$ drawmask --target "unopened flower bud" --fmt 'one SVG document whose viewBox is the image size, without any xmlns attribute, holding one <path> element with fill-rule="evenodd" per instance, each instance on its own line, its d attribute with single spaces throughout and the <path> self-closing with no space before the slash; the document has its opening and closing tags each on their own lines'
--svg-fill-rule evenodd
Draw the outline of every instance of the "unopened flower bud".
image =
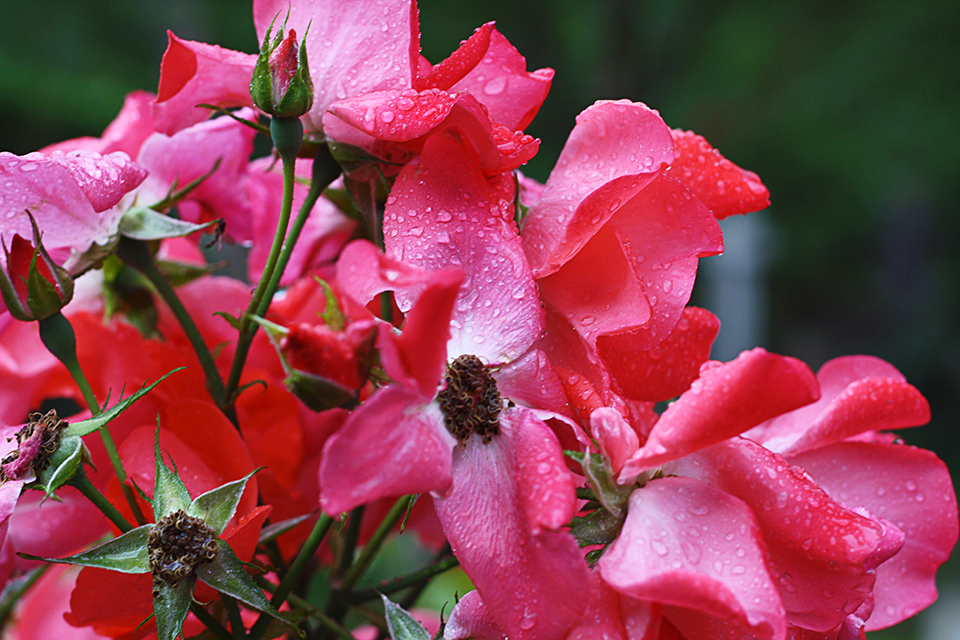
<svg viewBox="0 0 960 640">
<path fill-rule="evenodd" d="M 266 34 L 251 81 L 250 90 L 254 104 L 267 114 L 280 117 L 300 117 L 312 107 L 314 90 L 308 67 L 305 40 L 297 46 L 296 32 L 292 28 L 284 39 L 282 26 L 271 42 L 271 27 Z"/>
<path fill-rule="evenodd" d="M 13 237 L 10 249 L 3 243 L 6 260 L 5 269 L 0 269 L 0 293 L 7 308 L 13 317 L 22 321 L 31 321 L 46 318 L 60 311 L 73 298 L 74 284 L 67 271 L 53 261 L 42 245 L 40 234 L 35 221 L 30 217 L 33 228 L 33 243 L 23 238 L 18 234 Z"/>
</svg>

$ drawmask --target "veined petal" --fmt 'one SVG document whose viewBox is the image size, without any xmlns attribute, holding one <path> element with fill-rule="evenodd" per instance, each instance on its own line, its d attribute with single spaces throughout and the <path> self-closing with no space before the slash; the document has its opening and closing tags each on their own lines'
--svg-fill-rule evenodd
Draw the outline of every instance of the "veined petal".
<svg viewBox="0 0 960 640">
<path fill-rule="evenodd" d="M 768 565 L 782 595 L 789 623 L 822 632 L 836 627 L 848 613 L 854 612 L 868 596 L 874 584 L 873 558 L 885 543 L 883 526 L 837 503 L 800 468 L 789 464 L 781 457 L 746 439 L 736 438 L 713 446 L 667 466 L 665 473 L 678 473 L 704 481 L 740 499 L 750 507 L 758 523 L 769 554 Z"/>
<path fill-rule="evenodd" d="M 560 638 L 577 620 L 585 605 L 579 591 L 588 578 L 587 569 L 573 538 L 567 533 L 551 529 L 573 511 L 573 483 L 563 463 L 559 448 L 549 429 L 524 410 L 514 409 L 501 414 L 501 432 L 485 445 L 480 437 L 471 437 L 465 444 L 454 449 L 453 490 L 448 497 L 435 501 L 437 512 L 452 548 L 481 595 L 498 627 L 515 640 Z"/>
<path fill-rule="evenodd" d="M 482 59 L 460 80 L 452 87 L 451 91 L 467 91 L 486 107 L 492 120 L 512 130 L 523 130 L 529 125 L 545 100 L 552 82 L 554 70 L 546 68 L 527 73 L 525 57 L 494 27 L 490 33 L 488 47 Z"/>
<path fill-rule="evenodd" d="M 664 165 L 669 165 L 675 157 L 669 129 L 656 112 L 639 103 L 600 101 L 580 114 L 539 201 L 531 207 L 523 229 L 524 247 L 537 278 L 549 275 L 570 259 L 618 209 L 654 179 Z"/>
<path fill-rule="evenodd" d="M 508 362 L 525 353 L 542 332 L 543 316 L 536 288 L 513 221 L 512 195 L 507 181 L 499 177 L 486 179 L 477 159 L 458 136 L 447 132 L 433 135 L 428 140 L 418 163 L 409 165 L 402 170 L 388 199 L 384 216 L 384 231 L 387 254 L 395 258 L 432 271 L 453 265 L 464 270 L 464 278 L 451 321 L 450 355 L 475 354 L 488 364 Z M 402 309 L 410 303 L 399 300 Z"/>
<path fill-rule="evenodd" d="M 709 485 L 690 478 L 668 477 L 655 480 L 631 492 L 628 516 L 620 535 L 608 548 L 598 564 L 601 574 L 608 584 L 622 593 L 644 600 L 700 611 L 736 623 L 753 637 L 783 640 L 786 632 L 784 608 L 778 591 L 766 567 L 760 528 L 749 509 L 734 497 Z"/>
<path fill-rule="evenodd" d="M 419 393 L 399 385 L 390 385 L 379 390 L 350 414 L 346 422 L 325 443 L 319 473 L 322 507 L 327 514 L 336 515 L 381 497 L 436 491 L 441 493 L 447 491 L 451 482 L 450 451 L 454 444 L 454 438 L 446 432 L 439 407 L 434 403 L 426 404 Z"/>
<path fill-rule="evenodd" d="M 818 388 L 812 372 L 800 360 L 767 352 L 759 347 L 727 363 L 708 363 L 703 366 L 700 378 L 665 411 L 653 428 L 646 443 L 625 465 L 620 477 L 629 477 L 646 468 L 655 467 L 736 435 L 765 420 L 813 401 L 818 397 Z"/>
<path fill-rule="evenodd" d="M 873 590 L 874 610 L 867 623 L 868 631 L 884 628 L 910 617 L 933 602 L 937 596 L 935 571 L 949 556 L 958 538 L 957 498 L 945 465 L 930 452 L 906 445 L 856 442 L 841 442 L 791 457 L 789 461 L 803 466 L 834 499 L 850 508 L 865 508 L 873 515 L 890 521 L 904 532 L 905 538 L 902 550 L 876 569 L 876 583 Z"/>
</svg>

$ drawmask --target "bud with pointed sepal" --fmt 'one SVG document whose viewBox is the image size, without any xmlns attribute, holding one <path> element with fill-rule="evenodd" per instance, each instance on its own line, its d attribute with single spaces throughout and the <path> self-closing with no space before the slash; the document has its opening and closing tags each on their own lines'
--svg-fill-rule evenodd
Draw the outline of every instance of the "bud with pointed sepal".
<svg viewBox="0 0 960 640">
<path fill-rule="evenodd" d="M 284 117 L 300 117 L 312 107 L 314 90 L 308 67 L 305 39 L 297 46 L 296 33 L 292 28 L 284 39 L 286 20 L 275 36 L 271 41 L 272 24 L 268 29 L 264 39 L 250 85 L 251 96 L 255 105 L 263 111 L 273 116 Z"/>
<path fill-rule="evenodd" d="M 9 250 L 3 242 L 7 268 L 0 270 L 0 292 L 7 307 L 13 317 L 23 322 L 44 319 L 60 311 L 73 297 L 74 283 L 67 271 L 53 261 L 42 245 L 41 236 L 34 219 L 30 216 L 33 233 L 33 244 L 18 234 L 13 237 Z"/>
</svg>

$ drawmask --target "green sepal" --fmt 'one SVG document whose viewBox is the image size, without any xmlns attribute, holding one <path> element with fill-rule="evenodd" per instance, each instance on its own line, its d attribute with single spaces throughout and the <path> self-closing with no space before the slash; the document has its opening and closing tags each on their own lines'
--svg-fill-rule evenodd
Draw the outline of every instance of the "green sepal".
<svg viewBox="0 0 960 640">
<path fill-rule="evenodd" d="M 569 531 L 577 541 L 580 547 L 608 544 L 617 538 L 623 526 L 624 519 L 615 516 L 605 509 L 597 509 L 581 517 L 575 517 Z"/>
<path fill-rule="evenodd" d="M 226 526 L 234 515 L 241 497 L 248 481 L 256 473 L 265 467 L 260 467 L 242 478 L 215 488 L 195 498 L 186 510 L 187 515 L 202 518 L 208 527 L 214 530 L 218 536 L 222 534 Z"/>
<path fill-rule="evenodd" d="M 319 412 L 338 407 L 348 407 L 356 403 L 358 396 L 358 391 L 347 388 L 329 379 L 301 371 L 291 370 L 284 380 L 285 387 L 307 406 L 314 411 Z"/>
<path fill-rule="evenodd" d="M 204 276 L 209 275 L 218 270 L 223 265 L 215 264 L 211 264 L 201 265 L 158 259 L 156 263 L 158 270 L 173 287 L 179 287 L 194 281 Z"/>
<path fill-rule="evenodd" d="M 608 460 L 599 454 L 590 453 L 582 461 L 584 472 L 597 499 L 613 516 L 622 520 L 626 514 L 629 496 L 633 489 L 633 486 L 620 486 L 613 479 L 613 473 Z"/>
<path fill-rule="evenodd" d="M 227 543 L 218 538 L 217 543 L 218 547 L 217 560 L 198 566 L 196 572 L 199 579 L 219 592 L 226 594 L 244 603 L 253 608 L 266 613 L 280 620 L 286 621 L 267 599 L 260 588 L 247 572 L 244 566 Z"/>
<path fill-rule="evenodd" d="M 188 183 L 184 188 L 178 190 L 176 181 L 171 187 L 167 195 L 163 200 L 152 205 L 148 208 L 158 211 L 164 211 L 175 205 L 189 194 L 193 190 L 217 171 L 223 159 L 218 158 L 214 163 L 210 171 Z"/>
<path fill-rule="evenodd" d="M 169 372 L 150 385 L 145 385 L 132 395 L 94 417 L 89 419 L 70 424 L 63 432 L 63 437 L 86 435 L 103 427 L 164 380 L 174 373 L 186 367 L 180 367 Z"/>
<path fill-rule="evenodd" d="M 159 444 L 159 424 L 155 436 L 155 483 L 153 499 L 152 503 L 155 521 L 159 522 L 161 518 L 179 510 L 187 510 L 193 502 L 189 493 L 181 478 L 177 474 L 175 469 L 172 471 L 168 468 L 163 460 Z"/>
<path fill-rule="evenodd" d="M 388 629 L 393 640 L 431 640 L 430 634 L 421 623 L 414 618 L 406 611 L 391 601 L 384 594 L 382 597 Z"/>
<path fill-rule="evenodd" d="M 202 224 L 197 224 L 174 218 L 144 206 L 136 206 L 127 211 L 119 223 L 119 230 L 122 235 L 138 240 L 158 240 L 167 238 L 182 237 L 198 231 L 201 231 L 220 222 L 216 220 Z"/>
<path fill-rule="evenodd" d="M 45 558 L 21 553 L 20 555 L 28 559 L 106 569 L 131 574 L 147 573 L 151 572 L 147 547 L 148 536 L 155 524 L 151 523 L 138 527 L 100 545 L 92 549 L 64 558 Z"/>
<path fill-rule="evenodd" d="M 342 309 L 337 299 L 328 283 L 319 277 L 314 278 L 323 289 L 325 301 L 325 307 L 321 315 L 326 325 L 335 331 L 343 331 L 346 326 L 346 319 Z"/>
<path fill-rule="evenodd" d="M 37 261 L 40 250 L 45 252 L 41 244 L 39 248 L 35 250 L 30 265 L 27 280 L 28 299 L 27 304 L 34 317 L 38 319 L 43 318 L 59 311 L 73 296 L 73 283 L 66 271 L 51 261 L 48 261 L 48 266 L 54 273 L 54 277 L 61 282 L 64 289 L 62 296 L 58 288 L 41 274 L 37 265 Z"/>
<path fill-rule="evenodd" d="M 174 640 L 180 634 L 190 606 L 196 581 L 195 577 L 188 577 L 172 586 L 162 581 L 158 581 L 155 585 L 155 594 L 153 598 L 158 640 Z"/>
<path fill-rule="evenodd" d="M 83 461 L 89 458 L 89 454 L 84 451 L 84 444 L 78 436 L 62 436 L 59 445 L 49 458 L 49 465 L 38 474 L 36 483 L 31 487 L 46 492 L 45 498 L 54 497 L 55 491 L 70 481 Z"/>
</svg>

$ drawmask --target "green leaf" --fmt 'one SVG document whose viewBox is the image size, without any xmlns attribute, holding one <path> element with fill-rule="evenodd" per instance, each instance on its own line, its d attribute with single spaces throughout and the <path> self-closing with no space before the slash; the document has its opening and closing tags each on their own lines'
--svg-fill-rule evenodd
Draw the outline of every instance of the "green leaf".
<svg viewBox="0 0 960 640">
<path fill-rule="evenodd" d="M 147 548 L 147 542 L 149 534 L 154 525 L 147 524 L 127 532 L 92 549 L 64 558 L 44 558 L 27 554 L 19 554 L 26 558 L 56 563 L 69 564 L 107 569 L 129 574 L 146 573 L 151 572 Z"/>
<path fill-rule="evenodd" d="M 381 596 L 383 600 L 385 610 L 385 614 L 390 634 L 393 640 L 431 640 L 431 636 L 421 623 L 415 619 L 407 612 L 391 601 L 385 596 Z"/>
<path fill-rule="evenodd" d="M 102 427 L 119 415 L 135 402 L 169 376 L 186 367 L 180 367 L 169 372 L 149 386 L 145 386 L 126 399 L 119 402 L 109 409 L 90 419 L 70 424 L 63 432 L 63 437 L 86 435 Z"/>
<path fill-rule="evenodd" d="M 200 580 L 222 593 L 226 594 L 256 609 L 267 613 L 280 620 L 285 620 L 267 599 L 248 573 L 241 562 L 226 542 L 218 538 L 218 553 L 215 561 L 198 566 L 196 570 Z"/>
<path fill-rule="evenodd" d="M 264 467 L 260 467 L 241 479 L 217 487 L 197 497 L 189 506 L 186 511 L 189 516 L 202 518 L 209 527 L 219 536 L 235 513 L 240 499 L 248 481 L 256 473 Z"/>
<path fill-rule="evenodd" d="M 174 640 L 180 634 L 190 606 L 196 581 L 194 577 L 188 577 L 172 586 L 162 581 L 155 585 L 156 589 L 154 597 L 154 611 L 156 619 L 158 640 Z"/>
<path fill-rule="evenodd" d="M 155 487 L 152 505 L 156 521 L 178 510 L 187 510 L 190 506 L 192 501 L 189 493 L 183 482 L 176 473 L 168 468 L 163 460 L 159 445 L 159 424 L 155 437 Z"/>
<path fill-rule="evenodd" d="M 203 230 L 218 222 L 214 221 L 202 224 L 196 224 L 174 218 L 144 206 L 135 206 L 124 215 L 119 224 L 119 229 L 122 235 L 138 240 L 156 240 L 177 237 L 181 237 Z"/>
<path fill-rule="evenodd" d="M 617 485 L 613 477 L 613 473 L 608 460 L 595 452 L 585 456 L 581 461 L 585 474 L 598 501 L 614 516 L 618 519 L 623 519 L 626 514 L 629 496 L 634 487 Z"/>
<path fill-rule="evenodd" d="M 83 459 L 83 444 L 80 438 L 75 436 L 62 437 L 58 447 L 49 458 L 49 465 L 38 474 L 36 488 L 45 491 L 47 497 L 53 496 L 55 492 L 72 478 Z"/>
</svg>

